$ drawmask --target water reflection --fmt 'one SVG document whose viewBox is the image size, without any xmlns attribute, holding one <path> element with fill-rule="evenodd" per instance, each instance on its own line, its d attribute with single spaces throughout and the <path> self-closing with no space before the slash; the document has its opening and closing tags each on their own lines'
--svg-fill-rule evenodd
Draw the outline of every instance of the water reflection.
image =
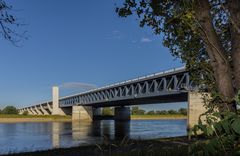
<svg viewBox="0 0 240 156">
<path fill-rule="evenodd" d="M 55 148 L 59 148 L 60 146 L 60 135 L 61 123 L 59 122 L 53 122 L 52 125 L 52 147 Z"/>
<path fill-rule="evenodd" d="M 129 138 L 130 134 L 130 121 L 116 121 L 115 123 L 114 121 L 115 138 L 116 140 L 120 140 L 124 138 Z"/>
<path fill-rule="evenodd" d="M 63 147 L 68 147 L 81 145 L 92 144 L 100 143 L 104 141 L 104 137 L 111 139 L 122 139 L 123 137 L 127 137 L 137 139 L 139 138 L 144 139 L 149 139 L 162 137 L 177 136 L 186 135 L 186 120 L 147 120 L 123 122 L 116 122 L 109 120 L 104 121 L 84 122 L 65 122 L 31 123 L 22 123 L 4 124 L 0 124 L 0 154 L 12 152 L 32 151 Z"/>
</svg>

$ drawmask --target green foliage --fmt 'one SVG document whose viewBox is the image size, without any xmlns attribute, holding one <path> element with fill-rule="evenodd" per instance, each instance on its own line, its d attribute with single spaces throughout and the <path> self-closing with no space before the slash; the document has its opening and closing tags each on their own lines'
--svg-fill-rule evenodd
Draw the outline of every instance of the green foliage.
<svg viewBox="0 0 240 156">
<path fill-rule="evenodd" d="M 235 100 L 239 106 L 240 104 L 240 89 L 236 95 Z"/>
<path fill-rule="evenodd" d="M 24 111 L 22 115 L 26 115 L 24 116 L 28 115 L 28 111 Z"/>
<path fill-rule="evenodd" d="M 203 92 L 207 92 L 211 94 L 211 99 L 205 100 L 208 110 L 204 115 L 207 117 L 205 122 L 200 121 L 198 125 L 194 128 L 195 133 L 202 131 L 204 136 L 208 139 L 203 146 L 196 148 L 200 155 L 208 155 L 225 154 L 230 151 L 234 151 L 238 150 L 240 137 L 239 134 L 239 114 L 234 112 L 234 108 L 235 102 L 240 103 L 240 90 L 234 100 L 233 97 L 236 90 L 240 89 L 238 83 L 239 79 L 237 74 L 239 74 L 236 69 L 239 69 L 239 58 L 233 57 L 235 53 L 239 53 L 239 49 L 236 49 L 235 44 L 239 45 L 239 39 L 234 36 L 239 36 L 240 25 L 238 17 L 239 17 L 240 7 L 238 1 L 222 0 L 211 0 L 207 1 L 197 0 L 181 0 L 177 1 L 171 0 L 142 0 L 138 1 L 132 0 L 125 0 L 122 6 L 116 9 L 116 11 L 120 17 L 126 17 L 132 15 L 137 15 L 141 27 L 147 26 L 151 28 L 155 34 L 163 36 L 163 44 L 170 49 L 172 55 L 182 60 L 191 72 L 191 78 L 195 84 L 199 85 L 199 91 Z M 226 82 L 222 79 L 227 75 L 229 78 Z M 216 58 L 218 54 L 222 58 L 220 59 Z M 224 68 L 219 67 L 225 63 Z M 208 35 L 206 32 L 214 32 Z M 226 69 L 223 73 L 220 69 Z"/>
<path fill-rule="evenodd" d="M 187 109 L 185 108 L 180 108 L 178 111 L 174 110 L 167 110 L 169 111 L 165 110 L 156 110 L 158 111 L 151 110 L 145 113 L 145 111 L 141 109 L 138 108 L 140 107 L 134 106 L 136 107 L 132 107 L 131 114 L 134 115 L 171 115 L 178 114 L 187 115 Z"/>
<path fill-rule="evenodd" d="M 138 1 L 132 0 L 126 0 L 121 7 L 117 7 L 116 11 L 120 17 L 126 17 L 135 14 L 138 18 L 140 27 L 144 27 L 146 26 L 151 28 L 155 34 L 163 36 L 163 44 L 170 49 L 170 51 L 173 56 L 181 59 L 191 71 L 192 78 L 196 83 L 200 83 L 209 84 L 210 91 L 216 89 L 215 86 L 213 74 L 212 69 L 209 63 L 209 58 L 205 49 L 204 42 L 199 35 L 199 29 L 200 31 L 199 25 L 196 21 L 194 9 L 195 1 L 188 1 L 182 0 L 178 1 L 168 0 L 151 0 L 153 1 L 145 0 Z M 227 26 L 226 21 L 223 25 L 222 21 L 225 20 L 223 16 L 219 16 L 218 21 L 216 28 L 222 31 L 217 31 L 220 36 L 224 36 L 221 41 L 225 43 L 225 49 L 229 49 L 228 45 L 229 41 L 229 37 L 226 37 L 230 32 L 222 27 Z M 220 4 L 215 5 L 212 9 L 221 8 L 219 6 Z M 214 11 L 214 16 L 218 16 L 219 11 Z M 202 77 L 198 76 L 202 74 Z"/>
<path fill-rule="evenodd" d="M 169 113 L 165 110 L 157 110 L 156 113 L 158 115 L 167 115 Z"/>
<path fill-rule="evenodd" d="M 102 115 L 114 115 L 114 110 L 113 109 L 109 107 L 106 107 L 102 109 Z"/>
<path fill-rule="evenodd" d="M 149 111 L 148 110 L 147 115 L 154 115 L 155 113 L 155 111 L 153 110 Z"/>
<path fill-rule="evenodd" d="M 238 141 L 240 137 L 240 115 L 232 112 L 227 111 L 223 112 L 219 112 L 215 111 L 210 113 L 209 112 L 202 115 L 203 116 L 207 118 L 204 121 L 200 120 L 199 121 L 198 125 L 195 125 L 192 131 L 196 136 L 201 132 L 202 135 L 208 139 L 203 143 L 194 144 L 192 148 L 192 149 L 195 154 L 198 153 L 204 153 L 207 155 L 216 155 L 220 153 L 225 153 L 225 155 L 229 154 L 229 152 L 233 152 L 233 154 L 240 151 L 240 147 Z"/>
<path fill-rule="evenodd" d="M 180 108 L 178 111 L 179 114 L 187 115 L 187 109 L 185 108 Z"/>
<path fill-rule="evenodd" d="M 179 113 L 175 110 L 168 110 L 168 114 L 177 114 Z"/>
<path fill-rule="evenodd" d="M 2 110 L 2 114 L 18 114 L 18 111 L 16 107 L 12 106 L 7 106 Z"/>
<path fill-rule="evenodd" d="M 131 114 L 134 115 L 144 115 L 145 114 L 145 110 L 141 109 L 137 106 L 133 106 L 131 110 Z"/>
</svg>

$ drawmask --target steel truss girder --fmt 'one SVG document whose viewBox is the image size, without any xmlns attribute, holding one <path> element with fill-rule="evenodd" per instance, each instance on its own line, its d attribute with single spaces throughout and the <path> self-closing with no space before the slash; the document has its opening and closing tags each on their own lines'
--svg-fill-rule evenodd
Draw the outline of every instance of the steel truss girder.
<svg viewBox="0 0 240 156">
<path fill-rule="evenodd" d="M 133 81 L 132 83 L 124 84 L 107 88 L 96 90 L 89 92 L 68 97 L 59 100 L 61 108 L 62 107 L 66 107 L 74 105 L 90 105 L 100 103 L 104 103 L 116 101 L 123 100 L 138 98 L 149 97 L 174 94 L 185 92 L 194 88 L 193 84 L 190 80 L 189 78 L 189 74 L 186 70 L 185 72 L 176 73 L 171 75 L 167 75 L 156 77 L 151 77 L 147 79 L 145 79 L 141 81 Z"/>
</svg>

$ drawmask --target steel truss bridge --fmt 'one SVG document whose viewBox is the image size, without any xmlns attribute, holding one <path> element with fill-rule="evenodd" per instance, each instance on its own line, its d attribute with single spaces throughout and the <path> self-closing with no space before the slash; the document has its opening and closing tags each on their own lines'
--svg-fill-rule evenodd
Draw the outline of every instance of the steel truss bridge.
<svg viewBox="0 0 240 156">
<path fill-rule="evenodd" d="M 117 106 L 146 104 L 155 103 L 159 103 L 178 102 L 187 101 L 187 95 L 188 91 L 197 89 L 190 79 L 189 73 L 184 66 L 180 68 L 175 68 L 170 70 L 157 73 L 121 82 L 95 89 L 90 90 L 85 92 L 60 98 L 59 103 L 60 107 L 70 107 L 76 105 L 90 106 L 97 107 L 104 107 Z M 52 110 L 52 101 L 47 101 L 25 108 L 30 108 L 34 107 L 39 108 L 44 107 L 45 109 Z"/>
</svg>

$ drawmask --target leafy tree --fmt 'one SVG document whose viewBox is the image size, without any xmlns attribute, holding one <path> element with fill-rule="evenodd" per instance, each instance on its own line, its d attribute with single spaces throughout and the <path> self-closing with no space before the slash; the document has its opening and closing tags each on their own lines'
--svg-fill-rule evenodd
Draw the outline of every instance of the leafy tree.
<svg viewBox="0 0 240 156">
<path fill-rule="evenodd" d="M 155 115 L 155 111 L 153 110 L 149 111 L 148 110 L 147 115 Z"/>
<path fill-rule="evenodd" d="M 28 115 L 28 111 L 24 111 L 22 115 L 26 115 L 24 116 Z"/>
<path fill-rule="evenodd" d="M 102 109 L 102 115 L 114 115 L 114 113 L 113 109 L 110 108 L 110 107 L 106 107 Z"/>
<path fill-rule="evenodd" d="M 131 112 L 132 115 L 144 115 L 145 114 L 145 110 L 141 109 L 137 106 L 133 106 L 135 107 L 132 107 Z"/>
<path fill-rule="evenodd" d="M 234 97 L 240 88 L 240 35 L 240 0 L 181 0 L 177 1 L 173 0 L 126 0 L 121 7 L 116 8 L 116 11 L 120 17 L 126 17 L 135 14 L 139 19 L 141 27 L 150 26 L 156 35 L 162 33 L 163 39 L 163 44 L 170 49 L 172 55 L 181 59 L 186 65 L 191 72 L 192 79 L 197 83 L 206 85 L 209 87 L 203 91 L 212 92 L 212 97 L 220 100 L 213 100 L 221 110 L 236 111 L 236 102 L 234 101 Z"/>
<path fill-rule="evenodd" d="M 175 110 L 168 110 L 168 114 L 177 114 L 179 113 Z"/>
<path fill-rule="evenodd" d="M 1 15 L 0 22 L 0 33 L 4 38 L 12 43 L 12 44 L 17 45 L 22 38 L 27 39 L 26 35 L 26 32 L 18 33 L 15 29 L 15 28 L 23 25 L 23 24 L 18 23 L 16 18 L 12 13 L 12 6 L 8 5 L 4 0 L 0 0 L 0 17 Z"/>
<path fill-rule="evenodd" d="M 2 114 L 18 114 L 18 111 L 16 107 L 12 106 L 7 106 L 2 110 Z"/>
<path fill-rule="evenodd" d="M 179 114 L 187 115 L 187 109 L 185 108 L 180 108 L 178 111 Z"/>
<path fill-rule="evenodd" d="M 169 113 L 165 110 L 160 110 L 162 111 L 159 110 L 155 112 L 157 113 L 155 114 L 160 115 L 165 115 Z"/>
</svg>

